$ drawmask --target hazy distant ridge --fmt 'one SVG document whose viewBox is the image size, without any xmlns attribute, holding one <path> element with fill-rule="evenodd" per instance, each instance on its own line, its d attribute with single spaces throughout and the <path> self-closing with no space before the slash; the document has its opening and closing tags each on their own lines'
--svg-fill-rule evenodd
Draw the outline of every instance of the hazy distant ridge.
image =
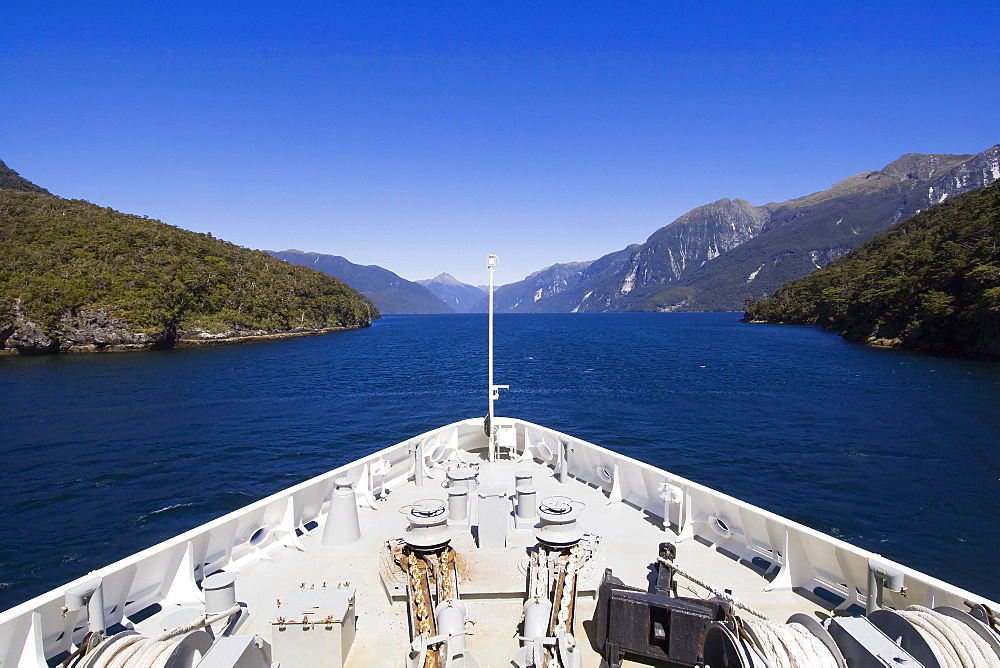
<svg viewBox="0 0 1000 668">
<path fill-rule="evenodd" d="M 416 282 L 428 289 L 438 298 L 457 312 L 463 313 L 473 310 L 486 295 L 486 291 L 479 287 L 463 283 L 447 273 L 442 273 L 432 279 L 425 279 Z"/>
<path fill-rule="evenodd" d="M 368 297 L 383 314 L 450 313 L 455 310 L 422 285 L 409 281 L 386 269 L 375 265 L 357 265 L 340 256 L 290 249 L 283 251 L 266 251 L 270 255 L 295 265 L 306 266 L 337 278 Z"/>
</svg>

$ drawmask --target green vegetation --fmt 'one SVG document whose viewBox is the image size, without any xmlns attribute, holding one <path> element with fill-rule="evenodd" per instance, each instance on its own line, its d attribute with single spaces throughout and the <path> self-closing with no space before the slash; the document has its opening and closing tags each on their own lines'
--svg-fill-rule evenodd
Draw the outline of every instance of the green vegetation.
<svg viewBox="0 0 1000 668">
<path fill-rule="evenodd" d="M 745 320 L 778 323 L 813 324 L 836 330 L 851 340 L 904 347 L 936 354 L 967 356 L 1000 360 L 1000 183 L 950 199 L 897 225 L 812 274 L 781 286 L 770 298 L 747 299 Z"/>
<path fill-rule="evenodd" d="M 28 192 L 48 193 L 48 191 L 27 180 L 22 177 L 15 171 L 11 169 L 0 159 L 0 189 L 7 189 L 18 190 Z"/>
<path fill-rule="evenodd" d="M 66 321 L 81 312 L 103 312 L 132 331 L 157 336 L 167 345 L 173 343 L 171 333 L 198 329 L 213 333 L 255 331 L 278 332 L 368 325 L 379 314 L 371 302 L 338 280 L 307 268 L 289 265 L 262 252 L 249 250 L 202 234 L 181 230 L 154 220 L 125 214 L 80 200 L 66 200 L 44 193 L 0 188 L 0 330 L 17 329 L 17 323 L 33 322 L 50 338 L 65 336 Z"/>
</svg>

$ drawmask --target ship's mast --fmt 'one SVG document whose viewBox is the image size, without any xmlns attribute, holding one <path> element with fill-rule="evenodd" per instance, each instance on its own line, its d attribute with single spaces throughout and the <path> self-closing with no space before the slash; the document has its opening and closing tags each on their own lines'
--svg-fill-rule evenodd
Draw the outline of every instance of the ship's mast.
<svg viewBox="0 0 1000 668">
<path fill-rule="evenodd" d="M 499 389 L 507 389 L 509 385 L 495 385 L 493 369 L 493 338 L 494 304 L 493 300 L 494 274 L 498 259 L 496 255 L 491 253 L 488 257 L 489 279 L 488 337 L 488 382 L 489 410 L 487 418 L 486 427 L 489 445 L 489 461 L 496 461 L 496 430 L 494 426 L 494 401 L 499 399 Z"/>
</svg>

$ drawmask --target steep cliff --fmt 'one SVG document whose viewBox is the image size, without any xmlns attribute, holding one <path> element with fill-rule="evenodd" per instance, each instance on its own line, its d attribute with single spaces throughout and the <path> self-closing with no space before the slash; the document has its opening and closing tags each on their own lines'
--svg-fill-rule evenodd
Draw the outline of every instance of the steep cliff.
<svg viewBox="0 0 1000 668">
<path fill-rule="evenodd" d="M 933 155 L 907 154 L 881 169 L 862 172 L 840 181 L 827 190 L 783 202 L 757 206 L 740 199 L 725 199 L 697 208 L 653 233 L 644 244 L 614 252 L 590 264 L 570 286 L 527 305 L 523 300 L 511 309 L 555 312 L 640 310 L 653 311 L 698 310 L 740 310 L 745 300 L 771 293 L 785 282 L 807 275 L 891 226 L 942 200 L 994 183 L 1000 175 L 1000 144 L 977 155 Z"/>
<path fill-rule="evenodd" d="M 497 287 L 494 292 L 494 309 L 499 312 L 537 312 L 536 305 L 543 299 L 545 304 L 550 304 L 553 298 L 573 288 L 582 281 L 590 262 L 577 262 L 573 263 L 555 264 L 535 272 L 520 281 Z M 488 296 L 485 296 L 472 311 L 485 313 L 488 309 Z"/>
</svg>

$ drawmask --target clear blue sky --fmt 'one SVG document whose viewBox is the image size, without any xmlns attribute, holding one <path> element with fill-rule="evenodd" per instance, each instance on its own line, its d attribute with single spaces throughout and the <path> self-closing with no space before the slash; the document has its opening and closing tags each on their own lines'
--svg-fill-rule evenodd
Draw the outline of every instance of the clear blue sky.
<svg viewBox="0 0 1000 668">
<path fill-rule="evenodd" d="M 693 207 L 724 197 L 740 197 L 759 205 L 821 190 L 852 173 L 881 167 L 905 153 L 976 153 L 1000 141 L 1000 2 L 975 0 L 957 4 L 934 2 L 518 2 L 149 2 L 0 2 L 0 158 L 27 178 L 64 197 L 80 198 L 256 248 L 307 250 L 342 255 L 359 264 L 379 264 L 413 281 L 446 271 L 471 284 L 486 282 L 485 255 L 499 254 L 498 283 L 509 283 L 551 263 L 592 259 L 644 239 Z"/>
</svg>

